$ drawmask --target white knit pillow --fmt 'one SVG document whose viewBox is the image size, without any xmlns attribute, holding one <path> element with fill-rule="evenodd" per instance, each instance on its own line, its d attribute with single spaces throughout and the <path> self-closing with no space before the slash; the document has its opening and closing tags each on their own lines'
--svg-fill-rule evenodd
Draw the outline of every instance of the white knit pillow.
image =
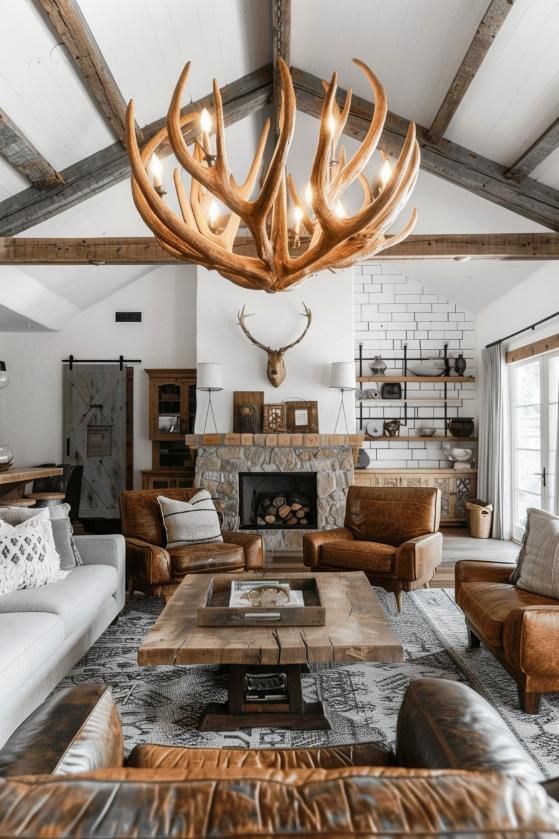
<svg viewBox="0 0 559 839">
<path fill-rule="evenodd" d="M 0 520 L 0 595 L 26 588 L 37 587 L 64 579 L 68 572 L 60 570 L 60 558 L 55 548 L 48 509 L 44 508 L 37 516 L 14 526 Z"/>
<path fill-rule="evenodd" d="M 526 534 L 522 548 L 517 561 L 515 580 L 517 587 L 547 597 L 559 599 L 559 517 L 553 515 L 537 508 L 529 508 L 528 513 Z"/>
<path fill-rule="evenodd" d="M 206 490 L 200 490 L 187 502 L 167 498 L 163 496 L 157 496 L 160 507 L 166 532 L 168 548 L 207 543 L 223 542 L 218 515 L 210 493 Z"/>
</svg>

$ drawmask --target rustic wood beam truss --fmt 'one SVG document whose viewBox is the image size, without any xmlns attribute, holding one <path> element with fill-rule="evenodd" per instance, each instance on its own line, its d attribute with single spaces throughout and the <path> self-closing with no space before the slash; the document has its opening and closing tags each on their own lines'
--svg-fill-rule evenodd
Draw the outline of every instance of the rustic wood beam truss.
<svg viewBox="0 0 559 839">
<path fill-rule="evenodd" d="M 426 128 L 416 125 L 417 138 L 421 151 L 421 168 L 494 203 L 554 230 L 559 230 L 559 191 L 527 177 L 519 186 L 506 177 L 507 168 L 447 139 L 435 146 L 429 139 Z M 298 68 L 291 68 L 298 109 L 319 119 L 322 110 L 323 96 L 323 84 L 320 79 Z M 354 95 L 344 133 L 359 141 L 363 140 L 371 120 L 374 108 L 370 102 Z M 388 111 L 378 148 L 397 157 L 407 130 L 408 121 Z M 343 104 L 345 92 L 338 89 L 338 102 Z"/>
<path fill-rule="evenodd" d="M 544 160 L 559 147 L 559 117 L 542 134 L 514 164 L 509 168 L 505 174 L 516 183 L 520 183 Z"/>
<path fill-rule="evenodd" d="M 0 238 L 0 265 L 154 265 L 177 264 L 178 260 L 160 246 L 154 237 L 52 238 L 9 238 Z M 412 234 L 406 240 L 375 256 L 373 260 L 440 260 L 463 259 L 543 261 L 559 259 L 559 233 L 505 234 Z M 256 255 L 252 237 L 241 235 L 235 239 L 235 252 L 244 255 Z"/>
<path fill-rule="evenodd" d="M 76 0 L 35 0 L 35 4 L 43 11 L 55 34 L 66 47 L 69 56 L 83 80 L 88 91 L 117 137 L 124 141 L 126 104 L 124 98 L 82 13 Z"/>
<path fill-rule="evenodd" d="M 21 174 L 30 181 L 33 186 L 41 189 L 63 182 L 63 178 L 56 170 L 41 154 L 25 135 L 4 111 L 0 109 L 0 155 Z"/>
<path fill-rule="evenodd" d="M 48 194 L 38 193 L 36 189 L 29 188 L 0 203 L 0 235 L 11 236 L 42 222 L 129 177 L 130 171 L 128 154 L 119 141 L 71 166 L 61 172 L 64 183 L 49 190 Z M 270 65 L 249 74 L 221 89 L 225 125 L 230 125 L 265 107 L 271 102 L 272 88 L 272 70 Z M 209 95 L 181 109 L 181 114 L 185 115 L 192 111 L 197 112 L 204 107 L 212 107 L 213 96 Z M 144 138 L 151 138 L 166 123 L 163 118 L 143 127 Z M 190 127 L 185 132 L 186 141 L 190 142 L 199 129 Z M 158 153 L 162 156 L 170 153 L 170 146 L 161 146 Z"/>
<path fill-rule="evenodd" d="M 492 45 L 495 38 L 512 7 L 514 0 L 491 0 L 465 55 L 461 64 L 428 131 L 430 142 L 436 145 L 443 137 L 447 128 Z"/>
<path fill-rule="evenodd" d="M 273 131 L 277 136 L 279 121 L 281 83 L 278 71 L 278 59 L 282 58 L 289 67 L 290 65 L 291 11 L 291 0 L 272 0 L 272 51 L 273 55 L 272 64 L 274 69 L 273 84 L 274 105 L 273 112 Z"/>
</svg>

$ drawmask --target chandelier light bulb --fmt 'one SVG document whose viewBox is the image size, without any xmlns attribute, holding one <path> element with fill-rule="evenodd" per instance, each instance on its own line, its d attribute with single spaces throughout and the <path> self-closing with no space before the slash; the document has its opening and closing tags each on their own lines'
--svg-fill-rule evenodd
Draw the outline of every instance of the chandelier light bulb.
<svg viewBox="0 0 559 839">
<path fill-rule="evenodd" d="M 331 114 L 328 118 L 328 128 L 329 132 L 332 137 L 333 138 L 336 131 L 336 121 L 333 115 Z"/>
<path fill-rule="evenodd" d="M 211 229 L 214 229 L 217 225 L 219 218 L 220 213 L 218 204 L 216 200 L 212 199 L 209 206 L 208 214 L 209 224 Z"/>
<path fill-rule="evenodd" d="M 392 174 L 392 167 L 387 157 L 383 163 L 381 168 L 380 175 L 380 180 L 381 188 L 385 187 L 390 179 Z"/>
<path fill-rule="evenodd" d="M 154 152 L 151 157 L 150 162 L 150 172 L 155 188 L 161 187 L 162 183 L 163 164 L 157 154 Z"/>
<path fill-rule="evenodd" d="M 341 218 L 346 218 L 347 214 L 345 209 L 342 203 L 338 200 L 336 203 L 334 211 L 336 217 Z"/>
<path fill-rule="evenodd" d="M 200 125 L 201 129 L 205 134 L 209 134 L 212 129 L 212 120 L 211 116 L 209 112 L 206 108 L 203 108 L 200 115 Z"/>
<path fill-rule="evenodd" d="M 310 182 L 308 182 L 306 187 L 305 189 L 304 196 L 307 203 L 311 206 L 312 206 L 313 194 L 312 188 Z"/>
</svg>

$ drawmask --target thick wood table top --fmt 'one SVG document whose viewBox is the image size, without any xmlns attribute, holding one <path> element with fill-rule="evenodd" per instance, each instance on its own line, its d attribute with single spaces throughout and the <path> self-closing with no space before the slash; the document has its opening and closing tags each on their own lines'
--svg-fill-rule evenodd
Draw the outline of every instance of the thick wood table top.
<svg viewBox="0 0 559 839">
<path fill-rule="evenodd" d="M 403 661 L 403 648 L 363 572 L 321 572 L 316 574 L 322 600 L 326 607 L 326 624 L 322 626 L 290 627 L 199 627 L 197 621 L 198 606 L 202 603 L 210 580 L 209 575 L 190 575 L 185 578 L 140 646 L 138 656 L 139 665 L 235 664 L 242 665 L 265 665 L 371 661 Z M 255 579 L 265 576 L 282 577 L 296 577 L 313 576 L 309 573 L 271 574 L 242 575 Z M 241 575 L 231 575 L 238 580 Z"/>
<path fill-rule="evenodd" d="M 26 483 L 39 478 L 52 477 L 63 475 L 63 469 L 60 467 L 30 467 L 24 468 L 10 467 L 9 469 L 0 472 L 0 485 L 11 484 Z"/>
</svg>

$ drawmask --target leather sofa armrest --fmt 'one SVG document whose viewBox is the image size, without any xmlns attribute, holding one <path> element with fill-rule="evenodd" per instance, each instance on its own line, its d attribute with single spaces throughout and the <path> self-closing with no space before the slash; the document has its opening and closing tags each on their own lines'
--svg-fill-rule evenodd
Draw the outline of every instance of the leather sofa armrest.
<svg viewBox="0 0 559 839">
<path fill-rule="evenodd" d="M 403 543 L 398 549 L 395 557 L 394 574 L 400 579 L 412 581 L 422 580 L 429 581 L 432 577 L 436 568 L 442 561 L 443 536 L 440 532 L 420 536 Z"/>
<path fill-rule="evenodd" d="M 452 769 L 487 772 L 497 772 L 518 777 L 528 781 L 541 781 L 544 776 L 516 739 L 501 717 L 486 700 L 465 684 L 445 679 L 422 678 L 409 682 L 397 721 L 396 755 L 398 766 L 437 770 Z"/>
<path fill-rule="evenodd" d="M 333 542 L 343 540 L 353 540 L 355 537 L 351 530 L 345 527 L 335 528 L 335 529 L 316 532 L 309 534 L 305 534 L 303 538 L 303 560 L 305 565 L 309 567 L 317 567 L 320 563 L 320 550 L 321 546 L 329 542 Z"/>
<path fill-rule="evenodd" d="M 249 533 L 245 533 L 238 531 L 223 531 L 222 534 L 224 542 L 241 546 L 244 548 L 245 561 L 247 570 L 261 570 L 264 566 L 264 553 L 262 537 L 258 534 Z"/>
<path fill-rule="evenodd" d="M 118 576 L 118 586 L 114 595 L 119 611 L 124 607 L 125 595 L 125 574 L 126 570 L 125 549 L 125 541 L 123 536 L 119 534 L 103 534 L 99 535 L 75 535 L 75 540 L 83 565 L 105 564 L 115 568 Z"/>
<path fill-rule="evenodd" d="M 0 777 L 42 774 L 65 775 L 123 766 L 123 740 L 120 719 L 109 688 L 103 685 L 86 685 L 63 690 L 51 697 L 30 715 L 11 736 L 0 752 Z"/>
<path fill-rule="evenodd" d="M 457 600 L 461 583 L 472 582 L 484 582 L 507 583 L 515 567 L 513 563 L 498 563 L 481 561 L 465 560 L 461 560 L 456 563 L 455 568 L 455 592 Z"/>
<path fill-rule="evenodd" d="M 503 649 L 507 658 L 517 671 L 539 676 L 556 676 L 559 669 L 559 646 L 556 641 L 559 636 L 559 604 L 555 606 L 528 606 L 512 610 L 503 624 Z"/>
<path fill-rule="evenodd" d="M 162 547 L 148 543 L 142 540 L 126 537 L 126 555 L 129 574 L 151 585 L 163 585 L 172 583 L 172 567 L 169 553 Z"/>
</svg>

